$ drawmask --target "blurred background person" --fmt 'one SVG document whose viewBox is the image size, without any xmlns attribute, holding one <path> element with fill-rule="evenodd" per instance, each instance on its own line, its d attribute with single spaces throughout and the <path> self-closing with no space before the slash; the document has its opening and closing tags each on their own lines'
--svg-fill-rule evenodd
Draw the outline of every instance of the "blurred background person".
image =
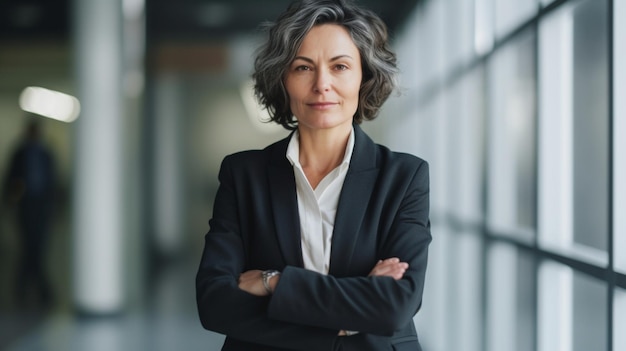
<svg viewBox="0 0 626 351">
<path fill-rule="evenodd" d="M 20 307 L 26 307 L 32 302 L 34 307 L 49 308 L 53 301 L 52 288 L 45 269 L 45 259 L 50 230 L 50 221 L 53 208 L 55 188 L 55 162 L 52 153 L 42 140 L 42 132 L 39 122 L 35 119 L 30 119 L 26 125 L 22 139 L 13 152 L 9 160 L 4 183 L 4 194 L 5 204 L 16 209 L 16 223 L 18 231 L 18 242 L 19 252 L 16 273 L 15 298 Z"/>
</svg>

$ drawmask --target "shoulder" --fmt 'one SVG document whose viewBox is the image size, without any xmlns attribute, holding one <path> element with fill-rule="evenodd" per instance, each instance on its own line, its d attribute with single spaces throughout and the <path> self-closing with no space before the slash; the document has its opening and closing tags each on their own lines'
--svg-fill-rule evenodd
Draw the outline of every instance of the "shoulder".
<svg viewBox="0 0 626 351">
<path fill-rule="evenodd" d="M 421 158 L 412 154 L 401 152 L 393 151 L 384 145 L 376 144 L 377 154 L 377 161 L 381 169 L 386 170 L 393 170 L 399 172 L 405 172 L 414 173 L 418 171 L 424 171 L 428 174 L 428 162 Z"/>
<path fill-rule="evenodd" d="M 430 185 L 429 165 L 427 161 L 417 156 L 408 153 L 391 151 L 387 147 L 380 145 L 376 145 L 377 149 L 377 159 L 379 174 L 379 185 L 384 188 L 389 187 L 389 194 L 396 194 L 398 190 L 403 193 L 410 189 L 417 190 L 421 193 L 428 193 Z"/>
<path fill-rule="evenodd" d="M 222 168 L 227 167 L 240 170 L 249 169 L 257 169 L 260 167 L 266 167 L 271 164 L 287 162 L 286 155 L 286 150 L 289 138 L 286 138 L 278 141 L 262 149 L 244 150 L 225 156 L 222 162 Z"/>
<path fill-rule="evenodd" d="M 248 164 L 257 160 L 267 157 L 265 150 L 257 149 L 253 150 L 247 150 L 241 151 L 225 156 L 223 160 L 223 164 L 234 165 L 243 165 Z"/>
</svg>

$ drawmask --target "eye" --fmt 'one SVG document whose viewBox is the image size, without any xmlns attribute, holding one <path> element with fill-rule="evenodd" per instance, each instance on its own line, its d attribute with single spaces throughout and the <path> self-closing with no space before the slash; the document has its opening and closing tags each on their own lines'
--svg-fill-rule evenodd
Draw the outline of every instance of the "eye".
<svg viewBox="0 0 626 351">
<path fill-rule="evenodd" d="M 348 69 L 348 66 L 343 64 L 337 64 L 335 67 L 336 70 L 343 71 Z"/>
<path fill-rule="evenodd" d="M 312 69 L 308 66 L 304 65 L 299 65 L 301 66 L 296 66 L 294 70 L 297 71 L 308 71 Z"/>
</svg>

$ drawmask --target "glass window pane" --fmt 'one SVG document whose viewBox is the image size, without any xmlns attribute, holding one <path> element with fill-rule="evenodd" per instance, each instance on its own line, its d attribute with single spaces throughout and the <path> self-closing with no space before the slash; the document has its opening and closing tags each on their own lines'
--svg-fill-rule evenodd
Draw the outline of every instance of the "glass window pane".
<svg viewBox="0 0 626 351">
<path fill-rule="evenodd" d="M 593 248 L 606 251 L 608 238 L 608 160 L 609 156 L 608 99 L 608 63 L 607 0 L 587 0 L 575 6 L 573 10 L 573 71 L 573 94 L 574 186 L 574 224 L 574 242 Z"/>
<path fill-rule="evenodd" d="M 572 101 L 573 57 L 572 20 L 570 11 L 563 11 L 562 9 L 541 20 L 539 27 L 539 48 L 540 52 L 539 65 L 540 94 L 539 121 L 539 165 L 538 169 L 539 181 L 539 212 L 538 227 L 540 243 L 546 246 L 569 247 L 573 240 L 573 210 L 572 206 L 573 188 L 572 111 Z"/>
<path fill-rule="evenodd" d="M 541 22 L 539 28 L 540 59 L 539 64 L 541 104 L 539 118 L 539 222 L 540 244 L 551 249 L 564 250 L 581 258 L 599 265 L 605 265 L 608 261 L 607 249 L 608 231 L 608 132 L 608 86 L 607 63 L 606 0 L 588 1 L 563 5 Z"/>
<path fill-rule="evenodd" d="M 613 180 L 614 208 L 613 212 L 614 224 L 614 253 L 616 270 L 626 273 L 626 216 L 622 215 L 626 212 L 626 137 L 626 100 L 620 97 L 626 96 L 626 65 L 620 64 L 614 64 L 614 94 L 613 129 L 614 175 Z M 613 46 L 615 63 L 626 62 L 626 21 L 621 20 L 626 17 L 626 1 L 614 1 L 614 35 Z"/>
<path fill-rule="evenodd" d="M 536 14 L 539 6 L 536 0 L 495 0 L 495 30 L 497 38 L 501 38 L 513 31 Z"/>
<path fill-rule="evenodd" d="M 450 291 L 463 293 L 452 293 L 449 307 L 450 313 L 450 333 L 457 336 L 454 338 L 450 338 L 451 344 L 447 350 L 483 351 L 484 349 L 481 336 L 483 332 L 482 291 L 482 260 L 483 254 L 481 237 L 478 233 L 468 232 L 459 232 L 454 237 L 452 244 L 448 249 L 448 256 L 451 261 L 450 269 L 447 275 L 450 279 Z"/>
<path fill-rule="evenodd" d="M 573 272 L 569 267 L 552 261 L 543 261 L 540 266 L 539 272 L 538 301 L 538 328 L 537 335 L 539 351 L 552 351 L 556 350 L 565 351 L 572 351 L 572 340 Z"/>
<path fill-rule="evenodd" d="M 402 76 L 402 86 L 408 88 L 426 86 L 435 82 L 439 79 L 443 79 L 446 59 L 444 50 L 446 27 L 444 2 L 438 1 L 428 1 L 418 8 L 406 22 L 407 28 L 398 39 L 398 60 Z"/>
<path fill-rule="evenodd" d="M 449 139 L 449 124 L 446 117 L 445 110 L 445 93 L 439 95 L 428 103 L 422 110 L 422 114 L 414 121 L 410 121 L 412 128 L 407 128 L 403 131 L 406 142 L 416 145 L 412 148 L 415 150 L 414 154 L 418 155 L 428 161 L 430 166 L 431 213 L 434 217 L 439 214 L 447 213 L 448 209 L 447 195 L 448 191 L 446 182 L 448 171 L 448 165 L 447 154 Z M 421 140 L 416 140 L 416 130 L 422 135 Z M 399 125 L 399 129 L 406 126 Z"/>
<path fill-rule="evenodd" d="M 574 274 L 573 286 L 574 290 L 573 298 L 573 351 L 607 350 L 607 289 L 606 282 L 590 277 L 581 273 Z"/>
<path fill-rule="evenodd" d="M 515 351 L 534 351 L 535 315 L 534 297 L 535 293 L 535 277 L 534 262 L 533 257 L 509 244 L 496 243 L 489 246 L 487 260 L 487 323 L 487 350 L 492 351 L 508 350 Z"/>
<path fill-rule="evenodd" d="M 490 229 L 498 233 L 514 234 L 531 242 L 536 226 L 536 183 L 535 170 L 536 166 L 535 97 L 534 31 L 529 31 L 495 53 L 489 64 L 489 91 L 488 172 L 487 222 Z"/>
<path fill-rule="evenodd" d="M 574 272 L 568 267 L 556 262 L 546 261 L 541 264 L 539 274 L 539 292 L 538 347 L 539 351 L 551 351 L 555 350 L 572 351 L 607 350 L 607 287 L 606 282 L 593 278 L 581 273 Z"/>
<path fill-rule="evenodd" d="M 449 0 L 444 2 L 445 11 L 444 9 L 446 28 L 446 39 L 444 42 L 445 47 L 446 71 L 449 71 L 468 61 L 473 57 L 474 51 L 474 35 L 473 28 L 474 20 L 472 17 L 474 14 L 473 8 L 474 4 L 472 0 Z"/>
<path fill-rule="evenodd" d="M 450 345 L 452 341 L 450 337 L 450 327 L 457 313 L 450 308 L 450 272 L 450 247 L 454 244 L 453 235 L 448 227 L 433 222 L 432 231 L 437 233 L 437 239 L 432 242 L 429 249 L 427 281 L 424 288 L 423 305 L 414 318 L 415 325 L 419 333 L 420 342 L 424 350 L 441 351 L 451 350 Z"/>
<path fill-rule="evenodd" d="M 613 326 L 613 351 L 626 351 L 626 333 L 622 332 L 626 330 L 626 290 L 618 288 L 619 289 L 615 289 L 614 296 Z"/>
<path fill-rule="evenodd" d="M 484 148 L 485 120 L 484 122 L 485 108 L 484 103 L 485 97 L 484 70 L 480 67 L 462 78 L 451 90 L 451 101 L 448 105 L 449 127 L 449 148 L 448 157 L 450 161 L 450 169 L 448 177 L 449 200 L 452 214 L 458 219 L 467 223 L 481 223 L 484 217 L 483 208 Z"/>
<path fill-rule="evenodd" d="M 494 0 L 475 0 L 474 9 L 474 28 L 475 32 L 474 37 L 474 47 L 477 55 L 482 55 L 487 53 L 492 50 L 494 43 Z"/>
</svg>

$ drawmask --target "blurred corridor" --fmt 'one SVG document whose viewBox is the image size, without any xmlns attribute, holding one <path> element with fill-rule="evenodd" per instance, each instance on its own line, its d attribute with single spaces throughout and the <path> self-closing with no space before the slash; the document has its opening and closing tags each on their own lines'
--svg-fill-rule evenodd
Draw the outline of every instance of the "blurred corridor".
<svg viewBox="0 0 626 351">
<path fill-rule="evenodd" d="M 401 92 L 391 97 L 376 120 L 362 125 L 373 139 L 395 150 L 419 155 L 431 164 L 432 241 L 423 307 L 414 319 L 425 351 L 626 351 L 626 106 L 626 0 L 356 0 L 380 14 L 388 24 L 401 69 Z M 16 295 L 21 243 L 18 214 L 19 187 L 4 184 L 0 212 L 0 351 L 68 350 L 219 350 L 223 336 L 202 330 L 195 307 L 194 279 L 217 185 L 217 172 L 223 156 L 240 150 L 263 147 L 287 134 L 285 130 L 259 121 L 264 117 L 253 99 L 249 78 L 260 22 L 276 18 L 290 0 L 183 1 L 151 0 L 7 0 L 0 2 L 0 176 L 5 183 L 12 155 L 29 121 L 39 121 L 43 140 L 55 159 L 54 205 L 42 265 L 53 289 L 50 303 L 37 302 L 38 287 Z"/>
<path fill-rule="evenodd" d="M 204 330 L 198 322 L 193 290 L 185 287 L 193 285 L 194 273 L 196 266 L 196 260 L 186 261 L 169 264 L 160 272 L 158 278 L 150 287 L 151 293 L 141 305 L 132 307 L 122 314 L 107 316 L 96 316 L 76 315 L 57 309 L 45 316 L 39 316 L 26 314 L 4 316 L 0 322 L 3 332 L 3 337 L 7 337 L 7 331 L 19 331 L 19 337 L 9 336 L 13 340 L 3 351 L 24 351 L 45 350 L 49 351 L 92 350 L 200 350 L 215 351 L 219 350 L 223 341 L 223 336 Z M 16 330 L 22 327 L 29 327 L 22 330 Z"/>
</svg>

